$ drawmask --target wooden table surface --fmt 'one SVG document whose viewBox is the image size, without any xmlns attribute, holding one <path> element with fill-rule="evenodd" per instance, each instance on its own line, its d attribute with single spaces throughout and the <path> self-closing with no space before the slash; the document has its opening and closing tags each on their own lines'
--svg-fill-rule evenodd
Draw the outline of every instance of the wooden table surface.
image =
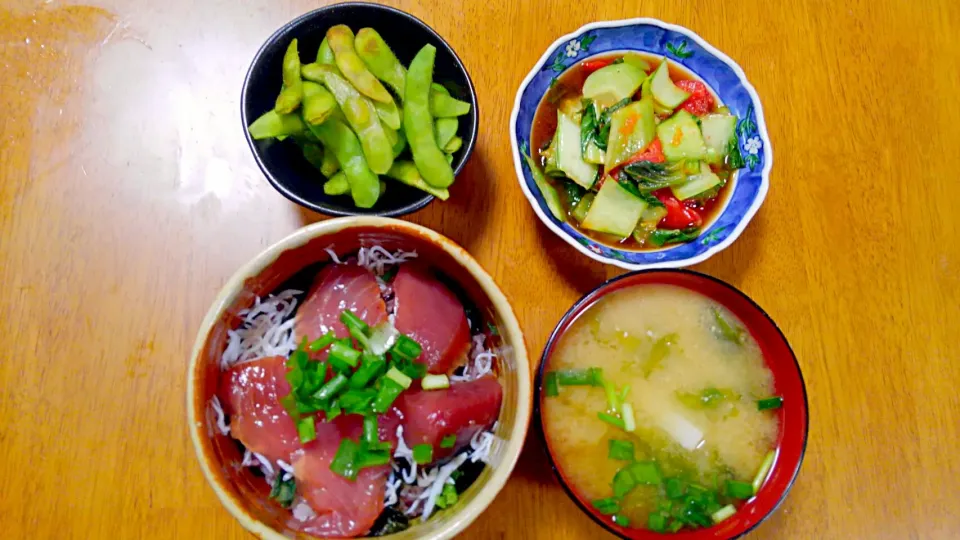
<svg viewBox="0 0 960 540">
<path fill-rule="evenodd" d="M 811 421 L 806 460 L 788 500 L 750 538 L 960 538 L 960 399 L 960 222 L 954 209 L 960 197 L 960 39 L 960 3 L 952 0 L 844 2 L 742 0 L 738 2 L 525 2 L 414 0 L 391 2 L 431 24 L 458 51 L 477 85 L 482 118 L 477 150 L 446 204 L 436 203 L 408 218 L 440 231 L 467 248 L 496 279 L 514 305 L 535 359 L 556 321 L 576 298 L 618 271 L 587 260 L 541 225 L 518 188 L 509 147 L 508 118 L 519 83 L 552 40 L 590 21 L 648 15 L 691 28 L 741 64 L 761 97 L 776 158 L 766 204 L 733 247 L 695 268 L 742 288 L 769 312 L 790 339 L 807 380 Z M 278 26 L 324 2 L 278 1 L 109 0 L 98 6 L 4 0 L 0 13 L 0 103 L 4 104 L 0 142 L 0 518 L 9 538 L 248 538 L 204 482 L 185 428 L 185 372 L 196 329 L 216 292 L 231 273 L 260 250 L 304 224 L 324 219 L 289 202 L 267 185 L 243 140 L 238 104 L 242 79 L 255 50 Z M 591 538 L 605 535 L 571 503 L 552 476 L 537 438 L 530 436 L 512 480 L 464 538 Z"/>
</svg>

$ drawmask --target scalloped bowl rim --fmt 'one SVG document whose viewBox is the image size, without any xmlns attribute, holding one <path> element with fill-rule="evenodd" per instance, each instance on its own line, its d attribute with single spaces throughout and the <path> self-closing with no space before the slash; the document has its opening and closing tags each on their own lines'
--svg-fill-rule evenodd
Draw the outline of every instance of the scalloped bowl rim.
<svg viewBox="0 0 960 540">
<path fill-rule="evenodd" d="M 769 179 L 773 164 L 773 153 L 766 127 L 762 105 L 754 87 L 748 80 L 744 71 L 736 62 L 691 30 L 653 18 L 633 18 L 617 20 L 593 22 L 583 25 L 575 31 L 561 36 L 550 45 L 526 76 L 517 91 L 509 125 L 512 155 L 519 184 L 525 196 L 542 223 L 557 235 L 580 252 L 597 261 L 630 270 L 681 268 L 702 262 L 731 245 L 742 233 L 762 205 L 769 189 Z M 552 222 L 534 196 L 524 179 L 523 165 L 516 133 L 516 127 L 523 95 L 532 80 L 543 68 L 558 47 L 582 35 L 591 30 L 632 26 L 641 24 L 654 26 L 687 36 L 711 54 L 730 67 L 753 102 L 758 135 L 761 139 L 765 150 L 765 162 L 761 174 L 761 184 L 753 202 L 738 222 L 734 230 L 727 238 L 695 256 L 684 259 L 642 264 L 635 264 L 596 254 Z M 628 252 L 608 246 L 617 251 Z"/>
</svg>

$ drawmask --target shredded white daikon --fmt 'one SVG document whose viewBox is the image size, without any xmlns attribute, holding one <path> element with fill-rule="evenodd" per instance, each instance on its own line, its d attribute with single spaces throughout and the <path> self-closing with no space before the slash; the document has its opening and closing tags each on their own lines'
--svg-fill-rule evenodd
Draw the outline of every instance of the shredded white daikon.
<svg viewBox="0 0 960 540">
<path fill-rule="evenodd" d="M 357 253 L 357 264 L 370 270 L 378 276 L 383 276 L 389 266 L 400 264 L 417 257 L 416 251 L 406 252 L 408 251 L 398 250 L 392 253 L 388 251 L 380 245 L 375 245 L 370 247 L 361 247 Z"/>
<path fill-rule="evenodd" d="M 331 260 L 336 264 L 343 264 L 343 261 L 339 259 L 338 255 L 336 253 L 332 248 L 332 246 L 323 249 L 329 255 Z"/>
<path fill-rule="evenodd" d="M 429 490 L 429 495 L 426 501 L 421 519 L 422 522 L 426 522 L 432 513 L 437 499 L 440 495 L 446 482 L 451 476 L 467 459 L 467 453 L 461 453 L 451 461 L 440 468 L 435 480 Z"/>
<path fill-rule="evenodd" d="M 215 422 L 218 429 L 222 435 L 227 435 L 231 431 L 218 397 L 215 395 L 211 398 L 210 404 L 215 416 Z"/>
<path fill-rule="evenodd" d="M 298 303 L 297 297 L 304 291 L 289 289 L 275 295 L 271 295 L 264 299 L 257 297 L 253 307 L 240 311 L 238 315 L 244 319 L 236 330 L 229 330 L 227 347 L 221 358 L 220 369 L 225 370 L 238 363 L 263 357 L 274 356 L 287 356 L 296 349 L 296 342 L 293 335 L 294 320 L 291 316 L 294 312 Z"/>
<path fill-rule="evenodd" d="M 493 373 L 494 363 L 498 357 L 497 353 L 486 348 L 486 336 L 483 334 L 477 334 L 473 336 L 469 359 L 461 374 L 450 376 L 450 381 L 455 382 L 472 381 Z"/>
</svg>

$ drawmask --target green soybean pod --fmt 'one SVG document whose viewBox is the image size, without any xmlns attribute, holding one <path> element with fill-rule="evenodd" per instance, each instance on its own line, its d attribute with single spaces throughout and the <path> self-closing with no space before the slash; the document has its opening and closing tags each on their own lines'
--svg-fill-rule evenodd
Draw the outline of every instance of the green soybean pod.
<svg viewBox="0 0 960 540">
<path fill-rule="evenodd" d="M 275 109 L 278 113 L 285 114 L 293 112 L 301 103 L 303 96 L 302 82 L 300 72 L 300 63 L 297 45 L 297 39 L 293 39 L 284 54 L 282 64 L 282 71 L 283 87 L 275 102 Z"/>
<path fill-rule="evenodd" d="M 327 150 L 332 150 L 337 159 L 348 182 L 353 200 L 358 208 L 370 208 L 375 204 L 380 194 L 380 185 L 378 176 L 370 169 L 364 157 L 363 150 L 357 137 L 347 125 L 335 119 L 331 119 L 318 126 L 310 126 L 311 130 L 319 137 Z"/>
<path fill-rule="evenodd" d="M 403 124 L 416 166 L 422 178 L 433 187 L 445 188 L 451 185 L 454 179 L 453 170 L 437 144 L 434 133 L 433 119 L 430 113 L 430 88 L 436 52 L 436 48 L 428 44 L 423 47 L 411 62 L 406 79 L 403 118 Z"/>
<path fill-rule="evenodd" d="M 463 142 L 462 138 L 458 136 L 454 136 L 443 148 L 443 151 L 448 154 L 452 154 L 459 150 L 462 146 Z"/>
<path fill-rule="evenodd" d="M 426 183 L 421 176 L 415 164 L 409 161 L 396 161 L 387 174 L 388 177 L 410 186 L 426 192 L 444 201 L 449 198 L 449 191 L 445 188 L 436 188 Z"/>
<path fill-rule="evenodd" d="M 248 127 L 248 131 L 255 140 L 259 140 L 269 138 L 284 137 L 301 133 L 307 128 L 298 114 L 278 114 L 275 110 L 271 110 L 258 118 Z"/>
<path fill-rule="evenodd" d="M 435 122 L 435 133 L 438 146 L 444 148 L 456 135 L 459 125 L 457 118 L 438 118 Z"/>
<path fill-rule="evenodd" d="M 309 64 L 302 67 L 303 78 L 317 82 L 323 82 L 334 96 L 348 122 L 359 138 L 369 166 L 376 174 L 385 174 L 393 163 L 393 146 L 389 140 L 380 122 L 375 108 L 372 102 L 361 94 L 331 66 L 315 64 Z"/>
<path fill-rule="evenodd" d="M 321 43 L 318 50 L 316 62 L 320 64 L 331 65 L 335 65 L 335 59 L 334 54 L 329 45 L 328 41 L 325 36 Z"/>
<path fill-rule="evenodd" d="M 323 192 L 328 195 L 343 195 L 351 191 L 345 172 L 338 172 L 323 184 Z"/>
<path fill-rule="evenodd" d="M 431 114 L 435 117 L 440 118 L 461 116 L 470 112 L 470 104 L 466 102 L 458 100 L 441 92 L 431 91 L 430 98 L 430 104 Z"/>
<path fill-rule="evenodd" d="M 304 120 L 308 123 L 314 125 L 318 125 L 328 118 L 334 111 L 337 107 L 337 103 L 333 95 L 325 88 L 320 84 L 310 81 L 303 81 L 303 94 L 302 111 Z"/>
<path fill-rule="evenodd" d="M 330 178 L 340 171 L 340 164 L 332 150 L 327 148 L 324 148 L 322 159 L 320 166 L 320 171 L 323 176 L 327 178 Z"/>
<path fill-rule="evenodd" d="M 395 102 L 385 103 L 373 101 L 374 106 L 378 116 L 385 126 L 395 130 L 400 129 L 402 121 L 401 111 Z"/>
<path fill-rule="evenodd" d="M 374 75 L 393 89 L 398 96 L 403 96 L 405 89 L 406 70 L 380 35 L 373 28 L 363 28 L 357 32 L 355 39 L 355 48 L 358 55 Z"/>
<path fill-rule="evenodd" d="M 324 156 L 324 152 L 319 144 L 308 141 L 304 139 L 296 141 L 302 152 L 305 159 L 318 170 L 322 168 Z"/>
<path fill-rule="evenodd" d="M 327 31 L 326 38 L 334 54 L 336 64 L 343 75 L 360 92 L 377 101 L 388 103 L 393 101 L 391 95 L 375 76 L 371 73 L 358 55 L 354 47 L 355 37 L 352 31 L 345 25 L 336 25 Z"/>
<path fill-rule="evenodd" d="M 441 93 L 445 95 L 449 96 L 450 94 L 449 90 L 441 84 L 435 82 L 431 84 L 431 91 Z"/>
<path fill-rule="evenodd" d="M 397 139 L 393 147 L 393 153 L 395 159 L 406 150 L 407 146 L 407 139 L 405 133 L 402 129 L 397 132 Z"/>
</svg>

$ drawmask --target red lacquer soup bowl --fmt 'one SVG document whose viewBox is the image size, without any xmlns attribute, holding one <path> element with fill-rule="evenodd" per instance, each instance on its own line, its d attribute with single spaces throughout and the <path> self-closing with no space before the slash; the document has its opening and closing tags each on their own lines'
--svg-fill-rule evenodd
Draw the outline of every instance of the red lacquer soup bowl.
<svg viewBox="0 0 960 540">
<path fill-rule="evenodd" d="M 710 276 L 686 270 L 652 270 L 629 273 L 607 281 L 577 301 L 560 321 L 551 335 L 544 350 L 535 383 L 535 417 L 539 419 L 538 428 L 555 473 L 563 488 L 575 503 L 598 524 L 621 538 L 644 540 L 661 539 L 668 535 L 683 540 L 731 539 L 739 537 L 754 529 L 782 503 L 798 475 L 806 447 L 808 432 L 808 407 L 805 386 L 797 360 L 784 335 L 774 322 L 759 306 L 743 293 L 730 285 Z M 552 355 L 561 338 L 582 313 L 607 294 L 640 285 L 672 285 L 692 290 L 724 306 L 740 319 L 760 346 L 764 360 L 774 377 L 775 394 L 784 398 L 782 407 L 777 410 L 779 425 L 774 464 L 764 484 L 755 496 L 743 504 L 733 516 L 711 527 L 674 533 L 657 533 L 646 529 L 621 527 L 595 509 L 589 500 L 574 490 L 554 456 L 544 429 L 542 416 L 543 378 Z"/>
</svg>

